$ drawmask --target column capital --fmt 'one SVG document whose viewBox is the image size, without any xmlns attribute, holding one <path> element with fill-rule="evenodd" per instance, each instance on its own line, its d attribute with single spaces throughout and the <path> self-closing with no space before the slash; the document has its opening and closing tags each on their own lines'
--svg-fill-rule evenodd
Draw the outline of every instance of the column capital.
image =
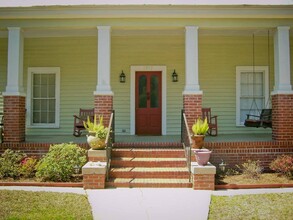
<svg viewBox="0 0 293 220">
<path fill-rule="evenodd" d="M 198 30 L 200 28 L 197 26 L 185 26 L 185 30 L 189 30 L 193 29 Z"/>
<path fill-rule="evenodd" d="M 288 30 L 286 31 L 290 30 L 290 27 L 288 26 L 279 26 L 278 25 L 277 30 L 284 30 L 282 31 Z"/>
<path fill-rule="evenodd" d="M 111 30 L 111 26 L 97 26 L 97 29 L 100 30 L 109 30 L 110 31 Z"/>
</svg>

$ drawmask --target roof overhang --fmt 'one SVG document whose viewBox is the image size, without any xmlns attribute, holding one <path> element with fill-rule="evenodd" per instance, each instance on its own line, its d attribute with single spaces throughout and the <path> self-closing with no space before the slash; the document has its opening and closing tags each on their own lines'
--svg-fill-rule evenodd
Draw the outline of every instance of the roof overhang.
<svg viewBox="0 0 293 220">
<path fill-rule="evenodd" d="M 284 19 L 293 18 L 293 5 L 245 5 L 106 5 L 80 6 L 45 6 L 23 7 L 1 7 L 0 3 L 0 19 L 57 19 L 102 18 L 230 18 L 257 18 Z"/>
</svg>

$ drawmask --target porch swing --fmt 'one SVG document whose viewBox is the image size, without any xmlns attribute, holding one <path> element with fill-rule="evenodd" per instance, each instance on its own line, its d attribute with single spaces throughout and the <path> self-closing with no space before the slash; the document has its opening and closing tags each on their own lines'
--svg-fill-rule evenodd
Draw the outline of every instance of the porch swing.
<svg viewBox="0 0 293 220">
<path fill-rule="evenodd" d="M 268 107 L 270 99 L 270 98 L 267 100 L 265 108 L 260 111 L 256 102 L 256 99 L 254 95 L 253 99 L 249 112 L 245 121 L 244 124 L 247 127 L 253 127 L 260 128 L 258 127 L 267 128 L 272 128 L 272 109 Z M 255 64 L 254 38 L 254 33 L 253 35 L 253 76 L 255 79 Z M 268 65 L 270 69 L 270 58 L 269 53 L 270 49 L 269 44 L 269 30 L 268 33 Z M 251 114 L 252 109 L 254 109 L 254 104 L 256 108 L 259 114 L 260 115 L 255 115 Z"/>
</svg>

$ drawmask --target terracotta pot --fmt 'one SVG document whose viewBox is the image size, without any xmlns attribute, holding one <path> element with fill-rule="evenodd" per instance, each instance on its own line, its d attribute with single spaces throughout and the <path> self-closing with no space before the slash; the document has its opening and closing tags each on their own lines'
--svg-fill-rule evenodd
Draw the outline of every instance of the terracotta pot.
<svg viewBox="0 0 293 220">
<path fill-rule="evenodd" d="M 203 147 L 205 135 L 195 135 L 191 136 L 191 137 L 193 141 L 193 143 L 192 148 L 195 149 L 201 149 Z"/>
<path fill-rule="evenodd" d="M 199 150 L 194 150 L 195 157 L 198 164 L 202 166 L 207 164 L 209 162 L 210 156 L 212 152 L 213 151 L 211 151 L 207 149 L 197 149 Z"/>
<path fill-rule="evenodd" d="M 92 149 L 94 150 L 98 150 L 105 149 L 106 145 L 105 143 L 105 139 L 101 139 L 97 137 L 91 135 L 87 135 L 87 142 Z"/>
</svg>

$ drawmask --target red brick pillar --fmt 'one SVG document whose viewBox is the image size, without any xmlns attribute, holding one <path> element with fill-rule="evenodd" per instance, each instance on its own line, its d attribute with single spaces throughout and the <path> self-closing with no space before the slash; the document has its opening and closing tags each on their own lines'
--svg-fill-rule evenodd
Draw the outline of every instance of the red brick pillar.
<svg viewBox="0 0 293 220">
<path fill-rule="evenodd" d="M 293 94 L 274 94 L 276 95 L 272 95 L 272 138 L 275 140 L 293 140 Z"/>
<path fill-rule="evenodd" d="M 25 141 L 25 97 L 23 96 L 4 96 L 4 142 L 20 142 Z"/>
<path fill-rule="evenodd" d="M 103 115 L 104 122 L 104 126 L 108 126 L 112 110 L 113 110 L 113 95 L 95 95 L 95 99 L 94 103 L 95 109 L 95 114 L 98 115 Z"/>
<path fill-rule="evenodd" d="M 183 97 L 183 108 L 184 110 L 190 130 L 196 119 L 202 116 L 202 94 L 184 94 Z"/>
</svg>

